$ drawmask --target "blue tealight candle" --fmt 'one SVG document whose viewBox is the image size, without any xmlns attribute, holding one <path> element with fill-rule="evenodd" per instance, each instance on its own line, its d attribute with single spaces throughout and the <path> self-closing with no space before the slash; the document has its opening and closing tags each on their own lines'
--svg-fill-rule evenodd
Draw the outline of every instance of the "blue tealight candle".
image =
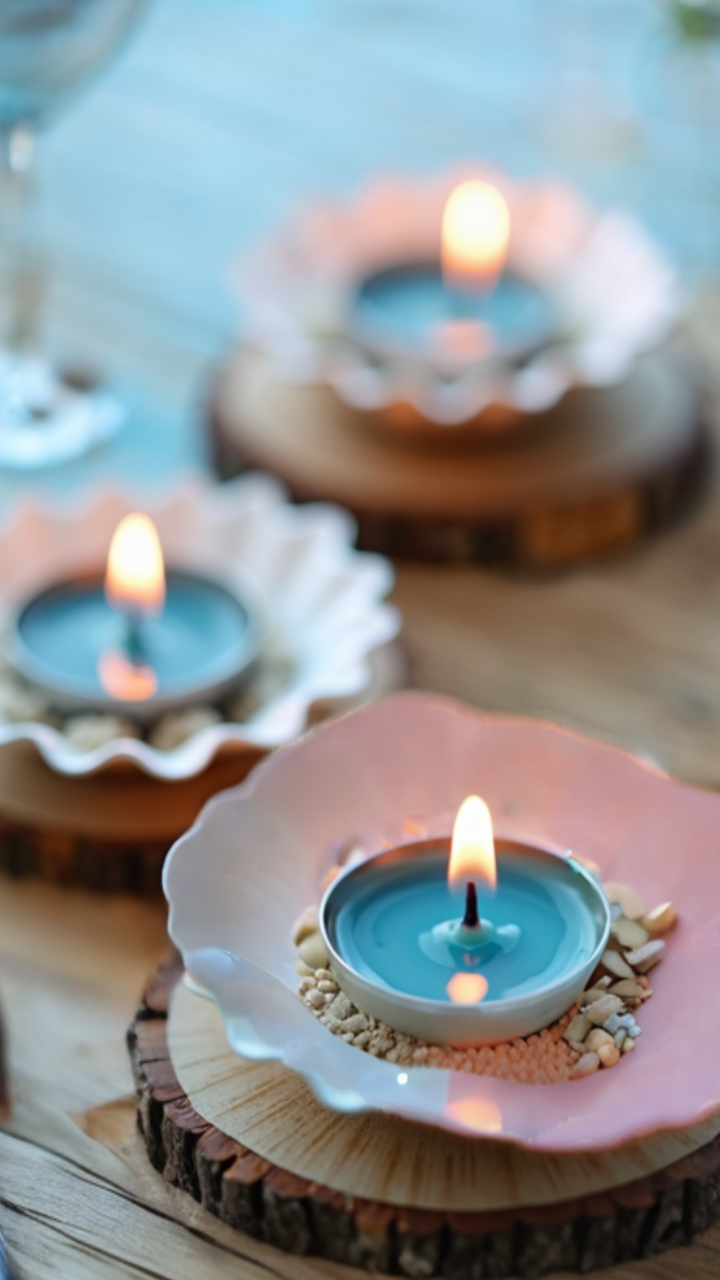
<svg viewBox="0 0 720 1280">
<path fill-rule="evenodd" d="M 368 343 L 397 348 L 407 347 L 459 361 L 485 358 L 498 353 L 515 360 L 527 357 L 546 342 L 554 324 L 554 312 L 549 297 L 532 283 L 516 275 L 504 273 L 491 292 L 463 292 L 448 285 L 440 263 L 395 265 L 369 276 L 360 284 L 354 300 L 353 321 L 358 335 Z"/>
<path fill-rule="evenodd" d="M 610 917 L 608 904 L 596 880 L 575 860 L 517 842 L 499 841 L 496 858 L 490 826 L 476 839 L 467 835 L 467 819 L 476 820 L 482 802 L 473 797 L 462 807 L 455 828 L 451 860 L 447 840 L 431 840 L 387 851 L 349 870 L 330 885 L 321 909 L 321 922 L 333 971 L 342 987 L 362 1010 L 382 1019 L 396 1029 L 429 1042 L 463 1044 L 493 1043 L 529 1034 L 555 1021 L 571 1006 L 593 970 L 608 940 Z"/>
<path fill-rule="evenodd" d="M 165 569 L 157 533 L 147 517 L 134 515 L 121 522 L 111 545 L 106 574 L 99 572 L 52 584 L 26 602 L 17 615 L 9 654 L 16 668 L 46 692 L 58 709 L 119 710 L 144 720 L 199 699 L 216 700 L 240 681 L 258 655 L 260 636 L 255 614 L 232 590 L 214 579 L 187 569 Z"/>
<path fill-rule="evenodd" d="M 441 234 L 441 259 L 433 262 L 391 264 L 362 279 L 352 300 L 351 326 L 359 341 L 371 349 L 421 352 L 454 363 L 466 363 L 494 356 L 519 361 L 548 343 L 557 327 L 556 311 L 548 294 L 528 279 L 504 269 L 510 232 L 509 209 L 499 190 L 484 181 L 464 182 L 453 191 L 446 205 Z"/>
</svg>

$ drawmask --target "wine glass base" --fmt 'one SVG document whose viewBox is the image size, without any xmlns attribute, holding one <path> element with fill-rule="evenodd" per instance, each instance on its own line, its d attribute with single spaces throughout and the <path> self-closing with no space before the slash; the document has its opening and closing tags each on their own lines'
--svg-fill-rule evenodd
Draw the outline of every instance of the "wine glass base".
<svg viewBox="0 0 720 1280">
<path fill-rule="evenodd" d="M 115 435 L 126 416 L 124 407 L 97 382 L 83 376 L 59 370 L 40 357 L 0 351 L 0 468 L 29 471 L 52 467 L 79 457 Z"/>
</svg>

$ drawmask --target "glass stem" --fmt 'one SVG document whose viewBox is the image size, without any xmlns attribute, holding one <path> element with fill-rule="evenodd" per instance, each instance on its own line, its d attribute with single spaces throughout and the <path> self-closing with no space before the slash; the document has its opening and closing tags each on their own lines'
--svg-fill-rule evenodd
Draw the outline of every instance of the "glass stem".
<svg viewBox="0 0 720 1280">
<path fill-rule="evenodd" d="M 36 137 L 29 125 L 18 123 L 3 131 L 0 136 L 0 342 L 15 353 L 35 346 L 45 279 L 45 265 L 40 246 L 37 189 L 34 163 Z"/>
</svg>

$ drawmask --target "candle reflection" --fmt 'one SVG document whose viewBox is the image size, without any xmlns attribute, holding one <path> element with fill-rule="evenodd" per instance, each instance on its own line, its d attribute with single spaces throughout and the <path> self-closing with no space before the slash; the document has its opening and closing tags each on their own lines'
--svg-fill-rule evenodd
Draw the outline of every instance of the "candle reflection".
<svg viewBox="0 0 720 1280">
<path fill-rule="evenodd" d="M 446 988 L 447 995 L 453 1003 L 467 1005 L 479 1003 L 486 995 L 489 988 L 487 980 L 479 973 L 457 972 L 448 982 Z"/>
<path fill-rule="evenodd" d="M 501 1133 L 503 1128 L 502 1114 L 497 1104 L 491 1099 L 484 1097 L 466 1097 L 448 1101 L 444 1109 L 446 1117 L 453 1120 L 459 1125 L 473 1132 L 481 1134 Z"/>
<path fill-rule="evenodd" d="M 158 684 L 157 675 L 150 666 L 132 661 L 119 650 L 110 650 L 100 655 L 98 662 L 98 675 L 103 688 L 110 697 L 126 701 L 142 701 L 153 697 L 157 690 Z"/>
</svg>

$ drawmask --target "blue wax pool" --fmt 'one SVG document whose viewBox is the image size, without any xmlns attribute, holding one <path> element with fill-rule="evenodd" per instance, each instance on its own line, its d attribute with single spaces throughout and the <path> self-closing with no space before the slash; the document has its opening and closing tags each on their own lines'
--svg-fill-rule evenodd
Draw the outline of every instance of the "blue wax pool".
<svg viewBox="0 0 720 1280">
<path fill-rule="evenodd" d="M 241 600 L 215 581 L 185 571 L 169 570 L 166 575 L 166 597 L 162 613 L 141 619 L 137 625 L 138 661 L 152 670 L 158 682 L 153 702 L 199 693 L 240 675 L 255 655 L 252 619 Z M 24 673 L 58 696 L 59 706 L 69 697 L 95 704 L 110 700 L 98 673 L 102 657 L 109 652 L 127 653 L 128 621 L 121 611 L 108 605 L 101 575 L 55 585 L 34 597 L 20 613 L 16 626 L 18 664 Z"/>
<path fill-rule="evenodd" d="M 442 334 L 444 327 L 458 321 L 474 321 L 492 332 L 493 349 L 518 349 L 529 348 L 546 339 L 554 326 L 554 312 L 549 296 L 528 281 L 510 273 L 502 274 L 493 292 L 455 292 L 446 284 L 439 264 L 397 266 L 380 271 L 366 278 L 356 291 L 353 308 L 353 319 L 363 334 L 377 336 L 395 344 L 422 347 L 434 344 Z"/>
<path fill-rule="evenodd" d="M 447 852 L 440 850 L 373 869 L 370 863 L 355 876 L 346 893 L 338 881 L 338 902 L 326 925 L 330 942 L 349 967 L 376 984 L 410 996 L 451 1003 L 446 987 L 454 972 L 480 973 L 489 985 L 482 1006 L 539 991 L 590 961 L 605 923 L 600 907 L 593 909 L 587 894 L 585 877 L 563 859 L 535 857 L 518 849 L 506 854 L 498 853 L 498 884 L 495 892 L 477 887 L 480 915 L 498 929 L 515 926 L 518 936 L 512 947 L 430 948 L 424 942 L 437 926 L 463 917 L 464 893 L 450 890 L 447 883 Z"/>
</svg>

